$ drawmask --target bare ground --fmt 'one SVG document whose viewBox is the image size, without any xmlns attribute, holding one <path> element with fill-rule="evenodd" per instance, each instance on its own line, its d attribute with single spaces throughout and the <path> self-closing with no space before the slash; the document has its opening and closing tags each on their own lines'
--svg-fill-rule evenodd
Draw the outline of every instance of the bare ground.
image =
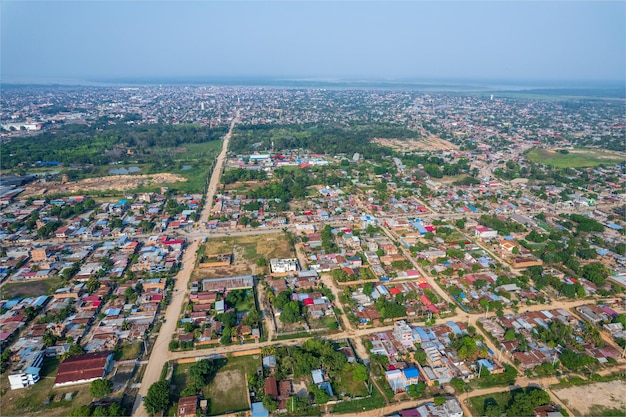
<svg viewBox="0 0 626 417">
<path fill-rule="evenodd" d="M 618 381 L 604 382 L 588 385 L 571 387 L 553 391 L 555 395 L 559 398 L 577 415 L 584 416 L 591 415 L 593 407 L 614 408 L 624 410 L 626 416 L 626 381 Z"/>
<path fill-rule="evenodd" d="M 135 189 L 142 185 L 149 185 L 188 181 L 185 178 L 179 175 L 168 173 L 157 173 L 159 174 L 141 175 L 122 175 L 108 176 L 96 178 L 90 178 L 75 182 L 69 182 L 63 183 L 57 182 L 35 183 L 25 186 L 25 190 L 22 196 L 24 197 L 44 195 L 48 193 L 53 194 L 61 193 L 62 194 L 81 192 L 113 190 L 122 190 Z"/>
<path fill-rule="evenodd" d="M 460 148 L 450 142 L 433 135 L 420 139 L 404 139 L 382 138 L 376 138 L 371 141 L 384 146 L 390 147 L 395 150 L 403 151 L 404 152 L 418 150 L 456 150 Z"/>
</svg>

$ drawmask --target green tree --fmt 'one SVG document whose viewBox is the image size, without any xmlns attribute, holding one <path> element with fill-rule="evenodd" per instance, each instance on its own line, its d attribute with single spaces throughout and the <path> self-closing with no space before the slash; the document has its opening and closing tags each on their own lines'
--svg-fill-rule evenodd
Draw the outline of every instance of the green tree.
<svg viewBox="0 0 626 417">
<path fill-rule="evenodd" d="M 447 401 L 446 397 L 437 395 L 433 399 L 435 406 L 440 406 L 442 405 Z"/>
<path fill-rule="evenodd" d="M 196 362 L 190 367 L 189 372 L 189 377 L 191 381 L 199 391 L 203 387 L 207 385 L 210 381 L 216 370 L 215 362 L 204 359 L 203 360 Z"/>
<path fill-rule="evenodd" d="M 368 374 L 366 366 L 362 364 L 356 364 L 353 369 L 352 374 L 354 380 L 357 381 L 366 381 L 368 378 Z"/>
<path fill-rule="evenodd" d="M 91 382 L 90 387 L 90 394 L 94 397 L 104 397 L 108 395 L 112 392 L 112 388 L 113 386 L 111 380 L 99 378 Z"/>
<path fill-rule="evenodd" d="M 144 405 L 147 411 L 151 416 L 166 410 L 170 403 L 170 395 L 168 383 L 164 379 L 152 384 L 149 389 L 147 394 L 144 398 Z"/>
<path fill-rule="evenodd" d="M 69 417 L 90 417 L 92 414 L 92 410 L 90 406 L 88 405 L 84 405 L 77 408 L 72 409 L 67 415 Z"/>
</svg>

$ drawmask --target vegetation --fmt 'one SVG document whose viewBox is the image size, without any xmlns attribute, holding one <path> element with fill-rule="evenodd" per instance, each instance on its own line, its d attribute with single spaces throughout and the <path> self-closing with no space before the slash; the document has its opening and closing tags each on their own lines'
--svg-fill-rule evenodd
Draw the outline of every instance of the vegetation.
<svg viewBox="0 0 626 417">
<path fill-rule="evenodd" d="M 164 380 L 160 380 L 160 381 L 153 383 L 150 387 L 147 394 L 144 398 L 144 406 L 150 415 L 154 415 L 166 410 L 170 403 L 170 396 L 168 383 Z"/>
<path fill-rule="evenodd" d="M 108 395 L 112 392 L 112 383 L 109 379 L 97 379 L 91 382 L 89 391 L 92 396 L 97 397 L 104 397 Z"/>
<path fill-rule="evenodd" d="M 568 153 L 564 153 L 546 149 L 534 148 L 526 153 L 526 157 L 533 162 L 549 165 L 559 168 L 567 168 L 588 167 L 597 166 L 602 164 L 619 163 L 623 162 L 623 157 L 616 153 L 609 151 L 598 149 L 589 149 L 581 148 L 571 149 Z"/>
<path fill-rule="evenodd" d="M 483 396 L 473 397 L 470 400 L 473 407 L 479 415 L 490 417 L 499 417 L 504 415 L 520 417 L 525 416 L 532 416 L 534 408 L 550 403 L 550 397 L 548 393 L 538 388 L 530 387 L 523 389 L 517 389 L 512 391 L 495 394 L 491 394 Z"/>
</svg>

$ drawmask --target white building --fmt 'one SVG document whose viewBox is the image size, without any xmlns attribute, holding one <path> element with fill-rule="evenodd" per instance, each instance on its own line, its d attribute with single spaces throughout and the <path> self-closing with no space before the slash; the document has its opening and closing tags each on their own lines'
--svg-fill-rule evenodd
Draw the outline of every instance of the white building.
<svg viewBox="0 0 626 417">
<path fill-rule="evenodd" d="M 486 239 L 497 238 L 498 234 L 498 232 L 497 231 L 487 227 L 483 226 L 477 226 L 475 230 L 475 237 L 483 239 Z"/>
<path fill-rule="evenodd" d="M 18 389 L 33 385 L 38 382 L 40 378 L 39 375 L 44 356 L 44 352 L 40 350 L 31 350 L 29 349 L 23 353 L 19 363 L 14 368 L 9 378 L 11 389 Z"/>
<path fill-rule="evenodd" d="M 270 260 L 270 267 L 272 273 L 280 273 L 295 272 L 299 270 L 298 261 L 296 258 L 292 258 L 280 259 L 275 258 Z"/>
<path fill-rule="evenodd" d="M 394 324 L 393 334 L 396 340 L 401 343 L 405 346 L 411 346 L 413 343 L 413 334 L 412 329 L 408 326 L 404 320 L 400 320 Z"/>
</svg>

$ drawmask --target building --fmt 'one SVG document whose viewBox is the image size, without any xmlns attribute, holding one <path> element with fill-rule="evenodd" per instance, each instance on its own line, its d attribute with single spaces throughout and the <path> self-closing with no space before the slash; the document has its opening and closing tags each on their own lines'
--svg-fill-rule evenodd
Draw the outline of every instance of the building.
<svg viewBox="0 0 626 417">
<path fill-rule="evenodd" d="M 482 239 L 488 239 L 497 238 L 498 234 L 498 232 L 488 227 L 478 225 L 475 229 L 475 237 Z"/>
<path fill-rule="evenodd" d="M 11 389 L 18 389 L 33 385 L 38 382 L 40 378 L 39 375 L 44 356 L 44 351 L 41 350 L 25 349 L 18 364 L 14 368 L 12 372 L 8 377 Z"/>
<path fill-rule="evenodd" d="M 178 406 L 177 417 L 196 417 L 196 414 L 198 406 L 198 398 L 195 394 L 194 396 L 181 397 L 178 402 Z"/>
<path fill-rule="evenodd" d="M 401 343 L 405 346 L 411 346 L 413 343 L 413 335 L 412 329 L 408 326 L 404 320 L 402 320 L 395 323 L 394 324 L 393 334 L 396 340 Z"/>
<path fill-rule="evenodd" d="M 54 387 L 59 387 L 90 382 L 96 379 L 103 378 L 106 374 L 112 363 L 113 354 L 110 352 L 97 352 L 95 353 L 89 353 L 71 357 L 60 364 Z"/>
<path fill-rule="evenodd" d="M 280 259 L 275 258 L 270 260 L 270 267 L 272 273 L 281 273 L 296 272 L 299 268 L 298 261 L 296 258 L 292 258 Z"/>
</svg>

